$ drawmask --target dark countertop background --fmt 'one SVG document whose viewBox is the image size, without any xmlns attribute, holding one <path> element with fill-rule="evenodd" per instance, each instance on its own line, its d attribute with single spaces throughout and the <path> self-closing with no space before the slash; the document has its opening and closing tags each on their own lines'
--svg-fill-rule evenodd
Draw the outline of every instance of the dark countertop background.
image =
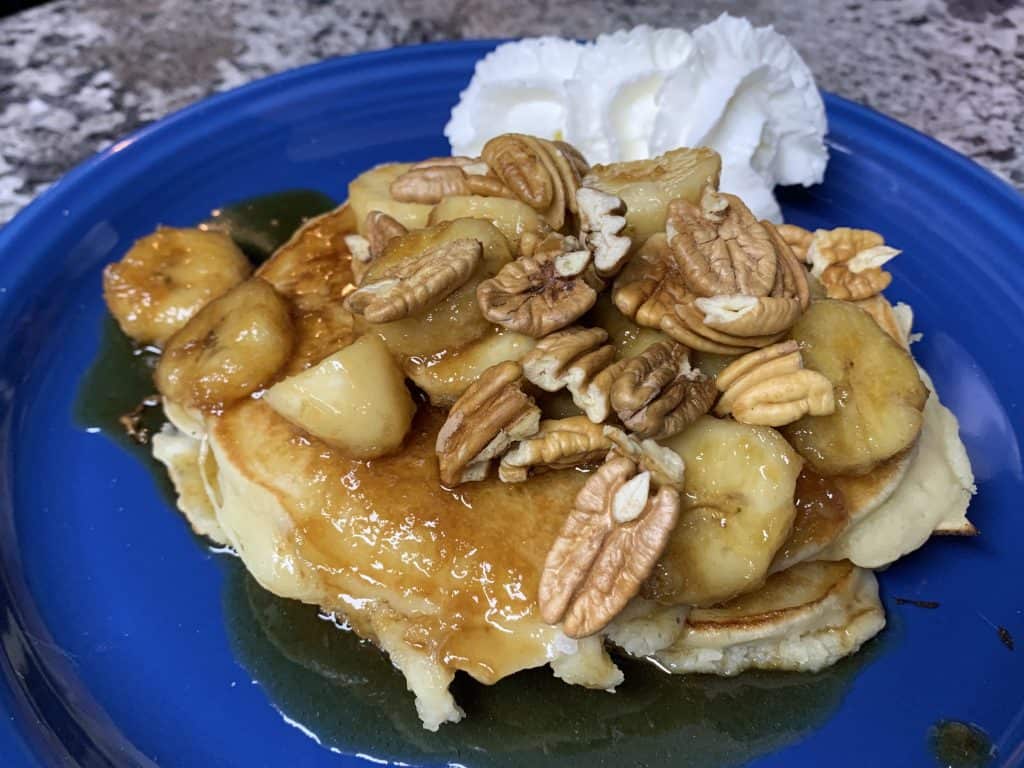
<svg viewBox="0 0 1024 768">
<path fill-rule="evenodd" d="M 578 0 L 574 2 L 538 0 L 360 0 L 332 3 L 327 0 L 220 0 L 198 3 L 181 0 L 59 0 L 0 20 L 0 225 L 71 167 L 128 132 L 207 95 L 276 72 L 332 56 L 395 45 L 454 38 L 555 34 L 584 37 L 641 23 L 691 28 L 727 10 L 759 24 L 772 23 L 800 49 L 822 87 L 876 108 L 932 135 L 1024 189 L 1024 149 L 1016 147 L 1024 136 L 1024 5 L 1021 0 L 848 0 L 844 2 L 776 0 L 736 0 L 728 3 L 691 0 L 684 6 L 671 0 Z"/>
</svg>

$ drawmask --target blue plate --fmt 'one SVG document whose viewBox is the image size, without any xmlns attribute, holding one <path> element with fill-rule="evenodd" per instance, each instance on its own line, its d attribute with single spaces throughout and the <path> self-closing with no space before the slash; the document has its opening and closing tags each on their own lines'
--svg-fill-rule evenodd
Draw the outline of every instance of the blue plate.
<svg viewBox="0 0 1024 768">
<path fill-rule="evenodd" d="M 209 99 L 124 140 L 69 174 L 0 232 L 0 639 L 0 751 L 3 765 L 330 766 L 362 764 L 364 758 L 334 754 L 316 743 L 238 660 L 225 612 L 225 582 L 234 572 L 195 539 L 139 461 L 106 437 L 76 427 L 71 410 L 79 381 L 97 353 L 104 313 L 99 270 L 159 223 L 190 225 L 226 202 L 290 188 L 313 188 L 343 200 L 348 180 L 374 163 L 446 153 L 442 128 L 475 63 L 494 43 L 467 42 L 394 50 L 323 62 Z M 938 539 L 881 575 L 891 627 L 824 723 L 755 762 L 760 766 L 932 766 L 927 733 L 945 717 L 975 723 L 989 733 L 1004 766 L 1020 765 L 1024 754 L 1024 648 L 1011 651 L 996 629 L 1024 638 L 1021 606 L 1024 479 L 1019 443 L 1024 413 L 1021 355 L 1024 350 L 1024 201 L 1012 189 L 940 144 L 861 106 L 827 95 L 832 158 L 824 185 L 782 195 L 788 220 L 808 227 L 846 225 L 875 228 L 905 251 L 894 263 L 893 297 L 913 304 L 924 339 L 914 349 L 934 378 L 942 398 L 958 416 L 980 486 L 970 514 L 983 533 L 974 540 Z M 934 611 L 895 603 L 894 596 L 939 601 Z"/>
</svg>

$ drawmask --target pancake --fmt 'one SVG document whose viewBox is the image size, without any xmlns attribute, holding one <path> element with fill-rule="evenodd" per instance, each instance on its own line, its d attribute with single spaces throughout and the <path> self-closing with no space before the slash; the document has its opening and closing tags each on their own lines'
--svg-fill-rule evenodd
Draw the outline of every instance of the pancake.
<svg viewBox="0 0 1024 768">
<path fill-rule="evenodd" d="M 880 507 L 896 491 L 909 469 L 917 448 L 916 442 L 911 448 L 882 463 L 868 474 L 858 477 L 821 477 L 805 466 L 798 479 L 794 500 L 797 511 L 789 537 L 776 555 L 769 569 L 769 573 L 777 573 L 805 561 L 816 559 L 852 525 Z"/>
<path fill-rule="evenodd" d="M 666 606 L 637 596 L 628 603 L 625 609 L 609 624 L 604 633 L 608 640 L 630 655 L 641 657 L 647 657 L 674 644 L 685 627 L 686 618 L 691 609 L 689 606 Z"/>
<path fill-rule="evenodd" d="M 848 563 L 807 562 L 771 576 L 761 589 L 713 608 L 701 608 L 690 611 L 680 636 L 671 646 L 654 654 L 654 659 L 672 673 L 708 673 L 731 676 L 748 669 L 800 671 L 818 671 L 853 653 L 885 626 L 885 618 L 874 573 Z"/>
<path fill-rule="evenodd" d="M 219 545 L 225 545 L 227 541 L 216 517 L 216 511 L 210 501 L 200 470 L 203 455 L 201 441 L 181 431 L 172 424 L 165 424 L 161 431 L 152 437 L 152 456 L 165 465 L 177 495 L 177 507 L 183 514 L 196 534 L 207 537 Z"/>
<path fill-rule="evenodd" d="M 224 534 L 255 578 L 274 594 L 309 602 L 345 616 L 360 635 L 374 640 L 406 675 L 424 725 L 431 730 L 462 715 L 446 688 L 459 669 L 487 685 L 519 670 L 549 663 L 566 682 L 611 690 L 622 679 L 598 637 L 575 642 L 541 620 L 535 598 L 543 562 L 585 477 L 576 471 L 549 472 L 527 483 L 510 486 L 493 479 L 448 490 L 440 486 L 433 445 L 444 413 L 423 407 L 400 453 L 370 461 L 353 460 L 302 433 L 258 400 L 247 400 L 208 421 L 209 442 L 216 461 L 219 501 L 214 506 Z"/>
<path fill-rule="evenodd" d="M 858 522 L 876 510 L 890 498 L 903 481 L 912 463 L 917 450 L 918 442 L 911 447 L 882 463 L 866 475 L 858 477 L 848 477 L 838 476 L 833 479 L 843 496 L 851 524 Z"/>
<path fill-rule="evenodd" d="M 937 530 L 944 526 L 974 529 L 966 517 L 966 509 L 975 490 L 973 473 L 963 444 L 959 437 L 957 418 L 940 402 L 928 375 L 922 370 L 922 379 L 932 392 L 925 406 L 923 427 L 917 451 L 903 481 L 889 499 L 838 538 L 821 556 L 831 560 L 848 559 L 863 567 L 881 567 L 918 548 Z"/>
</svg>

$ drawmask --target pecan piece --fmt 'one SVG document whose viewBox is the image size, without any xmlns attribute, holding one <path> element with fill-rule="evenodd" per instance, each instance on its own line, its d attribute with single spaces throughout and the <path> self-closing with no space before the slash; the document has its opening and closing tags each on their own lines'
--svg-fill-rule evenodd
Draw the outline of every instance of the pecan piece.
<svg viewBox="0 0 1024 768">
<path fill-rule="evenodd" d="M 835 406 L 833 387 L 830 381 L 820 373 L 803 368 L 803 361 L 796 341 L 787 341 L 743 356 L 722 370 L 717 377 L 716 386 L 723 393 L 714 411 L 719 416 L 731 415 L 738 421 L 753 425 L 777 427 L 792 423 L 805 415 L 827 415 L 834 412 Z"/>
<path fill-rule="evenodd" d="M 492 278 L 482 281 L 477 289 L 477 296 L 482 314 L 490 321 L 503 327 L 538 338 L 565 327 L 589 310 L 596 302 L 597 292 L 586 280 L 582 274 L 589 259 L 589 253 L 580 249 L 578 241 L 574 238 L 551 234 L 540 244 L 531 256 L 520 258 L 507 264 Z"/>
<path fill-rule="evenodd" d="M 592 635 L 606 626 L 638 591 L 664 550 L 679 515 L 679 493 L 673 488 L 664 486 L 652 497 L 650 492 L 651 476 L 649 472 L 639 472 L 636 462 L 614 454 L 588 480 L 576 497 L 574 505 L 546 559 L 539 589 L 538 600 L 542 618 L 552 624 L 562 621 L 564 634 L 577 638 Z"/>
<path fill-rule="evenodd" d="M 899 304 L 895 309 L 883 295 L 879 294 L 870 298 L 853 302 L 859 307 L 873 317 L 878 325 L 892 338 L 905 349 L 909 349 L 911 338 L 912 314 L 906 304 Z"/>
<path fill-rule="evenodd" d="M 690 367 L 687 348 L 674 342 L 657 342 L 627 361 L 611 385 L 610 394 L 611 405 L 624 425 L 641 437 L 660 439 L 676 434 L 709 410 L 717 394 L 712 380 Z"/>
<path fill-rule="evenodd" d="M 492 460 L 502 455 L 514 441 L 524 439 L 535 434 L 539 430 L 540 410 L 529 396 L 522 391 L 522 367 L 516 362 L 504 362 L 489 368 L 460 397 L 452 407 L 437 436 L 436 451 L 438 457 L 441 483 L 452 488 L 461 483 L 481 480 L 486 477 Z"/>
<path fill-rule="evenodd" d="M 891 274 L 881 269 L 883 265 L 899 254 L 899 250 L 886 246 L 881 235 L 873 231 L 841 227 L 831 230 L 818 229 L 814 232 L 808 250 L 808 257 L 812 266 L 811 273 L 820 280 L 829 298 L 853 301 L 868 299 L 884 290 L 891 282 Z"/>
<path fill-rule="evenodd" d="M 403 261 L 379 275 L 373 282 L 363 284 L 346 298 L 345 305 L 351 312 L 362 315 L 371 323 L 386 323 L 424 312 L 441 301 L 467 282 L 476 270 L 482 258 L 482 247 L 479 241 L 471 239 L 456 239 L 430 248 L 414 258 Z"/>
<path fill-rule="evenodd" d="M 580 240 L 593 254 L 594 269 L 601 278 L 613 276 L 620 271 L 632 246 L 630 238 L 621 234 L 626 225 L 625 206 L 620 198 L 591 188 L 582 187 L 575 191 L 580 220 Z"/>
<path fill-rule="evenodd" d="M 527 380 L 546 391 L 553 392 L 558 391 L 570 385 L 588 380 L 605 368 L 615 359 L 615 349 L 607 343 L 608 333 L 603 328 L 587 328 L 573 326 L 548 335 L 538 341 L 536 345 L 522 360 L 524 374 Z"/>
<path fill-rule="evenodd" d="M 603 432 L 618 453 L 631 459 L 639 466 L 652 474 L 652 478 L 661 486 L 669 486 L 681 491 L 683 489 L 685 465 L 683 459 L 672 449 L 661 445 L 654 440 L 649 438 L 640 440 L 616 427 L 604 425 Z"/>
<path fill-rule="evenodd" d="M 380 211 L 370 211 L 367 215 L 365 225 L 366 236 L 351 234 L 345 236 L 344 241 L 352 258 L 351 261 L 354 283 L 360 285 L 372 261 L 380 256 L 389 242 L 393 239 L 407 233 L 406 227 L 389 215 Z"/>
<path fill-rule="evenodd" d="M 486 163 L 469 158 L 454 157 L 430 159 L 417 164 L 391 182 L 389 190 L 392 197 L 397 201 L 430 204 L 439 203 L 443 198 L 454 195 L 470 195 L 504 197 L 513 197 L 511 191 L 498 179 L 490 174 Z"/>
<path fill-rule="evenodd" d="M 407 233 L 408 229 L 399 221 L 386 213 L 377 210 L 368 212 L 364 229 L 366 233 L 371 260 L 380 256 L 390 241 Z"/>
<path fill-rule="evenodd" d="M 583 415 L 555 420 L 541 421 L 537 434 L 520 441 L 502 457 L 499 467 L 499 477 L 504 483 L 524 482 L 531 473 L 598 464 L 603 460 L 612 446 L 612 442 L 604 433 L 601 426 L 593 423 Z"/>
<path fill-rule="evenodd" d="M 580 155 L 563 143 L 550 141 L 522 134 L 509 133 L 497 136 L 486 143 L 480 155 L 501 182 L 509 188 L 514 196 L 539 212 L 553 229 L 560 230 L 565 224 L 567 212 L 576 213 L 576 190 L 580 185 L 586 164 Z"/>
</svg>

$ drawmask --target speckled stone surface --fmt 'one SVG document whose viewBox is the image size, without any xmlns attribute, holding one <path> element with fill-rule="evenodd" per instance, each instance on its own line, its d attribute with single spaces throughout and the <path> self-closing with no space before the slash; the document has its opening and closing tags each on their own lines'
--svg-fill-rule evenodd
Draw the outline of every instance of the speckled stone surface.
<svg viewBox="0 0 1024 768">
<path fill-rule="evenodd" d="M 1024 150 L 1016 146 L 1024 134 L 1024 4 L 1019 0 L 945 0 L 849 1 L 736 0 L 732 3 L 612 0 L 598 2 L 537 0 L 349 0 L 339 4 L 317 0 L 219 0 L 197 3 L 186 0 L 62 0 L 0 20 L 0 223 L 4 221 L 71 167 L 126 133 L 202 97 L 266 75 L 331 56 L 395 45 L 452 38 L 553 34 L 587 37 L 640 23 L 691 28 L 716 16 L 723 8 L 761 24 L 772 23 L 801 50 L 822 87 L 877 108 L 940 139 L 1024 189 Z"/>
</svg>

